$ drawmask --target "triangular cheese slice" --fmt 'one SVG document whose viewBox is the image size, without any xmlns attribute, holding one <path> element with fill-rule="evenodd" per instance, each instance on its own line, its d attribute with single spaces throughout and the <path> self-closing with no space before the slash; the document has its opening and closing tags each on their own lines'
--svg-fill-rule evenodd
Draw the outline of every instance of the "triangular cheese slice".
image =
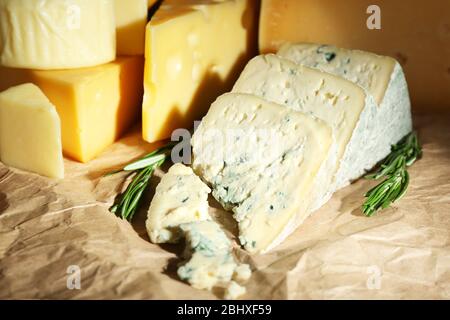
<svg viewBox="0 0 450 320">
<path fill-rule="evenodd" d="M 369 170 L 375 164 L 390 153 L 390 147 L 412 131 L 411 107 L 407 83 L 401 66 L 396 60 L 390 57 L 377 55 L 373 53 L 357 50 L 350 50 L 328 45 L 302 43 L 298 44 L 286 44 L 279 50 L 278 55 L 299 64 L 336 75 L 353 82 L 366 90 L 374 99 L 378 105 L 375 121 L 377 125 L 371 140 L 377 145 L 368 157 L 372 160 L 367 165 Z"/>
<path fill-rule="evenodd" d="M 225 208 L 233 211 L 235 220 L 238 222 L 240 243 L 250 252 L 264 252 L 278 244 L 294 230 L 308 215 L 308 208 L 319 185 L 327 182 L 318 183 L 334 166 L 336 153 L 333 149 L 332 129 L 323 121 L 317 118 L 264 100 L 254 95 L 229 93 L 218 98 L 200 124 L 193 137 L 192 142 L 194 159 L 193 164 L 194 171 L 204 179 L 213 188 L 213 195 Z"/>
<path fill-rule="evenodd" d="M 395 109 L 393 113 L 379 107 L 372 95 L 366 90 L 357 84 L 344 78 L 301 65 L 274 55 L 270 54 L 256 57 L 248 64 L 235 85 L 233 91 L 258 95 L 267 100 L 282 104 L 290 108 L 308 113 L 325 121 L 332 127 L 335 134 L 339 160 L 330 193 L 349 184 L 353 180 L 358 178 L 389 154 L 391 145 L 399 140 L 411 130 L 411 120 L 409 105 Z M 316 207 L 310 208 L 313 210 L 321 206 L 320 202 Z"/>
</svg>

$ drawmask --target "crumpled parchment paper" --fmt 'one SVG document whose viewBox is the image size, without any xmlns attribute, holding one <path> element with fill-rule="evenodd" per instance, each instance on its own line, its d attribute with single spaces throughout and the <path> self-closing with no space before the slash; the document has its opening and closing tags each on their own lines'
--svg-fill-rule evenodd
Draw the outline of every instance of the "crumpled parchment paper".
<svg viewBox="0 0 450 320">
<path fill-rule="evenodd" d="M 103 175 L 158 147 L 141 141 L 138 127 L 96 159 L 87 165 L 65 160 L 66 178 L 60 181 L 52 180 L 4 166 L 0 162 L 0 299 L 32 298 L 75 299 L 215 299 L 221 295 L 194 289 L 177 279 L 176 268 L 183 245 L 158 246 L 149 242 L 145 229 L 146 213 L 152 193 L 163 171 L 159 171 L 154 177 L 143 205 L 131 225 L 107 211 L 118 192 L 123 189 L 127 180 L 124 173 L 107 177 Z M 247 285 L 246 299 L 389 299 L 450 299 L 450 114 L 415 116 L 415 125 L 423 145 L 424 157 L 410 169 L 411 184 L 405 197 L 392 207 L 371 218 L 363 217 L 360 210 L 364 193 L 375 183 L 362 179 L 335 194 L 330 202 L 313 215 L 277 249 L 265 255 L 250 256 L 236 246 L 236 254 L 240 261 L 249 263 L 254 271 Z M 224 223 L 231 236 L 236 229 L 228 215 L 212 200 L 211 213 Z"/>
</svg>

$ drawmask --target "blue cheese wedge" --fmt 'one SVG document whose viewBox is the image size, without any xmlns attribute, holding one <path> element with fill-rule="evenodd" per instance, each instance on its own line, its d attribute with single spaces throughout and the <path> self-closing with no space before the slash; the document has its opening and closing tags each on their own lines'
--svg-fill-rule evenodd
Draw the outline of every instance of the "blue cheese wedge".
<svg viewBox="0 0 450 320">
<path fill-rule="evenodd" d="M 250 252 L 264 252 L 281 242 L 307 215 L 307 209 L 312 201 L 311 192 L 323 170 L 328 171 L 326 166 L 333 154 L 332 149 L 333 136 L 331 127 L 318 118 L 272 103 L 253 95 L 230 93 L 218 98 L 200 124 L 193 137 L 192 142 L 194 159 L 193 164 L 194 171 L 210 184 L 213 190 L 213 195 L 225 208 L 233 211 L 233 216 L 238 223 L 240 243 Z"/>
<path fill-rule="evenodd" d="M 409 100 L 405 80 L 398 72 L 389 83 L 389 78 L 385 78 L 381 83 L 375 83 L 379 76 L 374 76 L 372 70 L 364 73 L 370 78 L 356 83 L 340 76 L 342 72 L 335 72 L 337 75 L 298 64 L 290 60 L 274 55 L 263 55 L 255 58 L 249 62 L 233 89 L 233 92 L 255 94 L 267 100 L 281 104 L 295 110 L 306 112 L 323 120 L 332 127 L 336 138 L 335 143 L 338 150 L 336 169 L 328 195 L 345 186 L 362 175 L 390 153 L 390 147 L 413 129 L 412 125 Z M 390 103 L 378 104 L 382 84 L 389 88 Z M 329 54 L 320 57 L 326 61 L 339 61 L 339 53 L 329 52 Z M 293 57 L 288 52 L 297 51 L 296 47 L 286 47 L 279 53 Z M 309 210 L 314 210 L 321 206 L 323 201 L 314 204 Z M 361 86 L 364 83 L 372 89 L 373 94 Z M 361 71 L 368 68 L 360 66 Z M 360 70 L 355 65 L 355 70 Z M 327 200 L 327 196 L 321 199 Z"/>
<path fill-rule="evenodd" d="M 147 231 L 151 241 L 154 243 L 174 243 L 179 241 L 181 235 L 179 225 L 186 223 L 198 221 L 210 220 L 210 216 L 208 212 L 208 196 L 211 191 L 190 168 L 181 164 L 176 164 L 169 169 L 168 173 L 163 176 L 157 188 L 149 209 L 146 224 Z"/>
<path fill-rule="evenodd" d="M 277 55 L 293 61 L 299 64 L 340 76 L 359 85 L 364 88 L 374 97 L 376 102 L 380 105 L 384 102 L 392 105 L 400 99 L 407 105 L 409 104 L 409 97 L 407 91 L 407 84 L 401 67 L 396 60 L 392 58 L 358 50 L 353 50 L 338 48 L 334 46 L 315 44 L 306 44 L 286 44 L 282 46 Z M 395 91 L 396 93 L 396 99 L 390 99 Z"/>
<path fill-rule="evenodd" d="M 243 283 L 249 279 L 251 275 L 250 267 L 246 264 L 238 264 L 232 255 L 232 244 L 218 224 L 213 221 L 202 221 L 181 225 L 181 229 L 185 237 L 186 245 L 185 254 L 186 261 L 179 267 L 177 272 L 180 278 L 193 286 L 194 288 L 211 290 L 214 287 L 221 286 L 225 288 L 225 299 L 235 299 L 246 293 L 246 289 L 236 282 Z"/>
<path fill-rule="evenodd" d="M 374 99 L 378 106 L 374 120 L 377 125 L 373 132 L 372 139 L 374 145 L 369 148 L 371 160 L 366 169 L 370 168 L 390 153 L 390 146 L 396 143 L 407 134 L 412 131 L 411 107 L 407 84 L 403 70 L 399 63 L 393 58 L 359 50 L 352 50 L 317 44 L 286 44 L 279 50 L 278 55 L 302 65 L 333 74 L 348 80 L 364 88 Z"/>
</svg>

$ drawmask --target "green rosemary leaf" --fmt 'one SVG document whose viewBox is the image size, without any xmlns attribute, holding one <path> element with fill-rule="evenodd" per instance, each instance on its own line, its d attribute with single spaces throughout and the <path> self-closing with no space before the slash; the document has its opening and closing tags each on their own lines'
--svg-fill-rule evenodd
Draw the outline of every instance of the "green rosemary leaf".
<svg viewBox="0 0 450 320">
<path fill-rule="evenodd" d="M 128 165 L 124 167 L 123 171 L 133 171 L 145 168 L 153 165 L 166 158 L 166 154 L 156 154 L 158 155 L 154 155 L 151 157 L 142 159 Z"/>
<path fill-rule="evenodd" d="M 410 178 L 409 174 L 405 169 L 404 174 L 404 179 L 401 190 L 399 192 L 396 200 L 398 200 L 402 198 L 406 193 L 407 188 L 409 185 Z"/>
<path fill-rule="evenodd" d="M 404 196 L 409 185 L 410 177 L 406 169 L 422 156 L 422 151 L 416 133 L 412 132 L 398 143 L 391 148 L 391 152 L 377 170 L 373 173 L 365 176 L 366 179 L 377 180 L 381 178 L 385 178 L 385 180 L 371 189 L 365 194 L 366 200 L 362 207 L 363 213 L 367 216 L 373 216 L 378 210 L 387 208 L 393 203 Z"/>
<path fill-rule="evenodd" d="M 109 175 L 123 171 L 128 171 L 133 175 L 132 180 L 123 193 L 119 195 L 116 202 L 110 209 L 110 211 L 125 220 L 131 221 L 136 212 L 145 190 L 147 189 L 149 182 L 155 170 L 163 164 L 169 156 L 171 150 L 175 144 L 175 142 L 170 142 L 170 143 L 129 164 L 122 169 L 108 174 Z"/>
<path fill-rule="evenodd" d="M 149 181 L 149 178 L 152 176 L 146 174 L 143 180 L 139 181 L 136 185 L 134 185 L 128 196 L 124 205 L 123 204 L 122 218 L 130 221 L 134 215 L 137 209 L 138 205 L 143 193 L 147 186 Z M 152 174 L 153 170 L 151 170 Z"/>
</svg>

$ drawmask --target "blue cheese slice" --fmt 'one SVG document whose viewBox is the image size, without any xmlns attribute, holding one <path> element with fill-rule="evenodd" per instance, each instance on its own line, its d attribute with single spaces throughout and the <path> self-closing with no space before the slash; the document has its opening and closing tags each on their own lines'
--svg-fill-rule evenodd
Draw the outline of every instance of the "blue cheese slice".
<svg viewBox="0 0 450 320">
<path fill-rule="evenodd" d="M 242 295 L 246 292 L 245 288 L 238 284 L 247 281 L 251 275 L 250 267 L 246 264 L 241 264 L 237 263 L 232 255 L 232 244 L 218 224 L 213 221 L 202 221 L 181 225 L 181 229 L 184 234 L 186 244 L 185 255 L 186 261 L 178 269 L 177 273 L 181 279 L 191 284 L 194 288 L 211 290 L 214 287 L 221 286 L 225 287 L 225 298 L 230 299 L 235 299 Z"/>
<path fill-rule="evenodd" d="M 404 99 L 409 97 L 403 92 L 407 90 L 407 84 L 401 67 L 396 60 L 392 58 L 358 50 L 353 50 L 338 48 L 334 46 L 303 43 L 305 44 L 286 44 L 282 46 L 277 55 L 293 61 L 299 64 L 340 76 L 357 84 L 366 89 L 375 99 L 377 103 L 381 105 L 391 91 L 401 92 Z"/>
<path fill-rule="evenodd" d="M 275 55 L 270 54 L 256 57 L 248 63 L 234 87 L 232 92 L 238 92 L 254 94 L 296 110 L 306 112 L 323 120 L 332 127 L 336 139 L 335 143 L 338 151 L 337 160 L 333 181 L 329 189 L 328 195 L 345 186 L 362 175 L 390 153 L 390 146 L 411 131 L 411 118 L 409 110 L 409 101 L 398 109 L 387 110 L 388 108 L 381 109 L 372 95 L 366 90 L 357 84 L 339 76 L 301 65 Z M 409 98 L 401 88 L 396 88 L 400 104 Z M 309 209 L 313 211 L 322 205 L 328 197 L 323 197 L 321 202 L 317 202 Z"/>
<path fill-rule="evenodd" d="M 193 137 L 192 142 L 194 159 L 193 164 L 194 171 L 213 187 L 213 195 L 225 208 L 233 211 L 233 215 L 238 224 L 241 244 L 250 252 L 263 252 L 269 250 L 280 242 L 295 229 L 307 215 L 307 210 L 312 200 L 310 196 L 316 179 L 321 176 L 320 172 L 330 170 L 325 168 L 328 160 L 332 157 L 332 129 L 322 120 L 264 100 L 254 95 L 230 93 L 218 98 L 200 124 Z"/>
<path fill-rule="evenodd" d="M 411 107 L 407 83 L 401 66 L 396 60 L 390 57 L 377 55 L 369 52 L 339 48 L 334 46 L 303 43 L 305 44 L 286 44 L 279 50 L 278 55 L 302 65 L 313 68 L 339 76 L 352 82 L 364 88 L 374 99 L 378 106 L 374 120 L 377 125 L 374 129 L 372 137 L 373 145 L 369 151 L 371 160 L 368 164 L 367 170 L 390 153 L 390 146 L 396 143 L 407 134 L 412 131 Z"/>
<path fill-rule="evenodd" d="M 178 242 L 182 235 L 179 227 L 181 224 L 198 221 L 210 220 L 210 216 L 208 212 L 208 196 L 211 191 L 190 168 L 181 164 L 174 164 L 162 178 L 157 187 L 148 212 L 148 216 L 146 222 L 146 228 L 151 241 L 154 243 L 171 243 Z"/>
</svg>

